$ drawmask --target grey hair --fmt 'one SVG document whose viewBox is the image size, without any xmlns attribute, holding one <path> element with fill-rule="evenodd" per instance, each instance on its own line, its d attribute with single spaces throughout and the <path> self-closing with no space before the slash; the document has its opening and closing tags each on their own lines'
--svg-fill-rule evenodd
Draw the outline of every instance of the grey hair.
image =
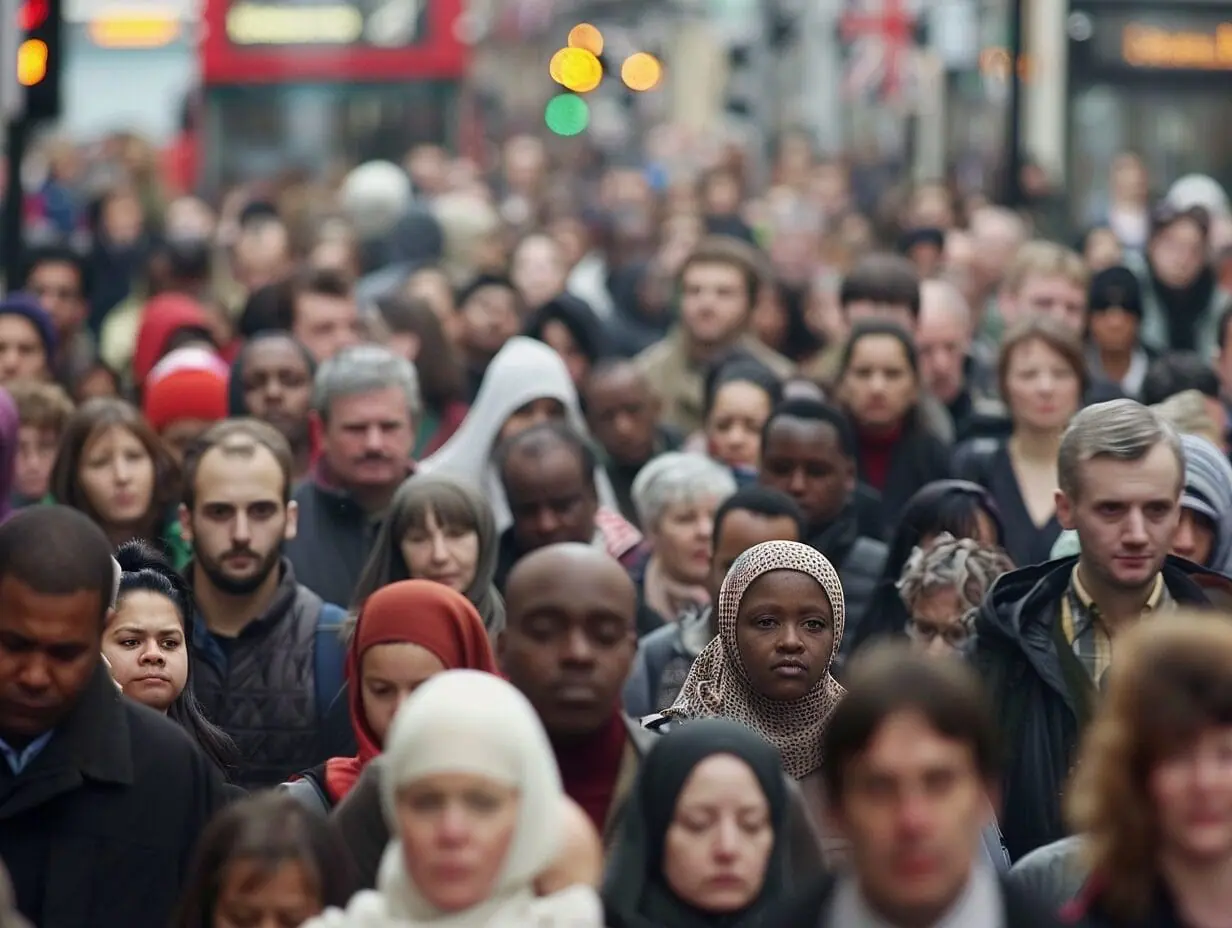
<svg viewBox="0 0 1232 928">
<path fill-rule="evenodd" d="M 966 612 L 979 606 L 996 579 L 1002 574 L 1013 570 L 1014 564 L 1003 550 L 969 538 L 959 539 L 948 533 L 942 533 L 925 547 L 914 547 L 895 586 L 903 603 L 909 611 L 920 596 L 937 589 L 951 589 L 957 594 Z"/>
<path fill-rule="evenodd" d="M 1174 427 L 1155 410 L 1131 399 L 1118 399 L 1083 408 L 1071 421 L 1063 436 L 1058 455 L 1058 484 L 1062 492 L 1073 500 L 1081 492 L 1081 467 L 1088 461 L 1098 458 L 1110 458 L 1129 462 L 1142 460 L 1157 444 L 1165 443 L 1178 463 L 1178 495 L 1183 484 L 1185 471 L 1184 457 L 1180 438 Z"/>
<path fill-rule="evenodd" d="M 737 491 L 736 481 L 730 470 L 703 454 L 692 452 L 669 452 L 657 456 L 641 468 L 632 484 L 631 495 L 641 526 L 646 530 L 654 530 L 666 509 L 672 506 L 690 502 L 699 498 L 711 498 L 721 501 Z"/>
<path fill-rule="evenodd" d="M 405 394 L 411 419 L 417 420 L 423 410 L 418 376 L 413 364 L 384 346 L 371 344 L 362 344 L 343 349 L 320 366 L 315 374 L 313 407 L 323 420 L 327 420 L 333 403 L 339 398 L 375 392 L 392 387 L 398 388 Z"/>
</svg>

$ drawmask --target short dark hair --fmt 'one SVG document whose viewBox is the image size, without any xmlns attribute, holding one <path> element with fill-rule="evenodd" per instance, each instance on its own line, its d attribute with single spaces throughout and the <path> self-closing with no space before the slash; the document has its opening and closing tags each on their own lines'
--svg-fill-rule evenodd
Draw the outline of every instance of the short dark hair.
<svg viewBox="0 0 1232 928">
<path fill-rule="evenodd" d="M 1143 405 L 1156 405 L 1179 393 L 1195 389 L 1210 398 L 1219 398 L 1220 386 L 1217 374 L 1206 360 L 1196 352 L 1178 351 L 1168 353 L 1152 362 L 1143 381 L 1141 392 Z"/>
<path fill-rule="evenodd" d="M 711 365 L 704 381 L 703 419 L 708 419 L 712 411 L 716 397 L 721 388 L 729 384 L 740 382 L 752 384 L 765 392 L 773 409 L 782 400 L 782 381 L 770 368 L 746 352 L 737 351 Z"/>
<path fill-rule="evenodd" d="M 703 239 L 685 259 L 680 269 L 677 280 L 678 286 L 682 286 L 684 278 L 690 268 L 696 265 L 717 264 L 736 268 L 744 278 L 750 313 L 757 299 L 765 274 L 761 256 L 754 246 L 732 236 L 722 235 L 710 235 Z"/>
<path fill-rule="evenodd" d="M 885 336 L 892 338 L 899 342 L 903 349 L 906 360 L 918 382 L 919 375 L 918 354 L 913 339 L 905 329 L 895 322 L 883 319 L 865 319 L 856 323 L 851 330 L 841 352 L 839 364 L 839 380 L 847 373 L 857 345 L 865 338 Z"/>
<path fill-rule="evenodd" d="M 782 402 L 775 406 L 763 426 L 761 442 L 764 451 L 771 428 L 777 419 L 790 418 L 830 425 L 837 433 L 840 449 L 846 457 L 854 458 L 856 454 L 856 442 L 853 430 L 847 417 L 838 409 L 824 402 L 808 398 L 794 398 Z"/>
<path fill-rule="evenodd" d="M 233 418 L 220 421 L 209 428 L 191 443 L 184 456 L 182 501 L 190 512 L 195 506 L 197 476 L 201 461 L 207 453 L 220 447 L 224 454 L 249 458 L 262 448 L 270 452 L 276 460 L 283 475 L 282 501 L 284 505 L 290 501 L 294 474 L 294 455 L 286 438 L 275 427 L 264 421 L 253 418 Z"/>
<path fill-rule="evenodd" d="M 839 302 L 844 311 L 851 303 L 865 301 L 903 306 L 907 307 L 913 319 L 918 319 L 921 299 L 919 275 L 913 263 L 907 258 L 891 253 L 875 253 L 862 258 L 843 279 L 839 293 Z"/>
<path fill-rule="evenodd" d="M 975 672 L 959 659 L 939 658 L 913 653 L 906 643 L 897 642 L 871 644 L 852 659 L 843 677 L 847 693 L 836 709 L 822 737 L 824 783 L 828 800 L 836 806 L 841 802 L 850 763 L 865 750 L 887 720 L 901 713 L 918 713 L 942 737 L 965 743 L 972 750 L 978 771 L 985 780 L 994 781 L 1000 774 L 1001 760 L 994 712 Z"/>
<path fill-rule="evenodd" d="M 803 539 L 806 534 L 805 518 L 801 509 L 791 497 L 781 491 L 761 485 L 753 484 L 739 489 L 723 501 L 717 508 L 713 519 L 712 536 L 716 540 L 720 537 L 724 521 L 729 514 L 735 511 L 749 512 L 768 519 L 785 518 L 792 520 L 796 525 L 798 539 Z"/>
<path fill-rule="evenodd" d="M 11 576 L 39 594 L 51 596 L 69 596 L 84 591 L 98 593 L 100 627 L 111 607 L 116 578 L 111 545 L 103 531 L 84 513 L 65 505 L 50 504 L 28 507 L 18 512 L 0 526 L 0 579 Z"/>
<path fill-rule="evenodd" d="M 520 432 L 500 444 L 496 450 L 495 462 L 503 485 L 505 481 L 507 464 L 516 457 L 537 459 L 558 448 L 564 448 L 578 457 L 586 482 L 593 487 L 595 471 L 598 465 L 597 455 L 589 441 L 568 424 L 561 422 L 545 422 Z"/>
<path fill-rule="evenodd" d="M 50 244 L 31 248 L 27 254 L 21 286 L 13 289 L 26 289 L 26 285 L 30 277 L 39 266 L 46 264 L 66 264 L 73 268 L 78 278 L 81 297 L 88 298 L 90 291 L 90 279 L 87 265 L 83 257 L 75 250 L 63 245 Z"/>
<path fill-rule="evenodd" d="M 290 306 L 291 315 L 289 328 L 293 328 L 298 309 L 299 298 L 306 295 L 314 295 L 335 298 L 349 298 L 353 294 L 350 279 L 342 272 L 333 269 L 306 267 L 293 278 L 293 288 Z"/>
</svg>

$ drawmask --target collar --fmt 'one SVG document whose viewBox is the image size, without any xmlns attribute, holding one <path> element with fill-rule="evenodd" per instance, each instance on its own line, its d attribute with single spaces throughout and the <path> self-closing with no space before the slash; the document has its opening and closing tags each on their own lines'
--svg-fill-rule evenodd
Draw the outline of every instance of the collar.
<svg viewBox="0 0 1232 928">
<path fill-rule="evenodd" d="M 1005 924 L 1005 906 L 1000 885 L 996 875 L 990 866 L 978 862 L 973 868 L 967 886 L 949 909 L 933 923 L 932 928 L 1002 928 Z M 876 912 L 866 900 L 855 877 L 841 877 L 831 901 L 828 924 L 842 925 L 846 928 L 895 928 L 894 924 Z"/>
<path fill-rule="evenodd" d="M 1071 574 L 1070 582 L 1075 595 L 1083 608 L 1095 614 L 1099 612 L 1098 606 L 1081 581 L 1077 564 L 1075 564 Z M 1143 609 L 1143 615 L 1148 614 L 1158 609 L 1163 599 L 1165 585 L 1162 570 L 1156 577 L 1154 584 Z"/>
<path fill-rule="evenodd" d="M 299 588 L 291 562 L 285 556 L 280 559 L 279 569 L 280 573 L 279 584 L 272 599 L 263 613 L 253 617 L 236 638 L 254 633 L 259 630 L 267 630 L 289 613 L 295 602 Z M 212 637 L 207 623 L 199 608 L 194 608 L 192 636 L 194 644 L 199 647 L 205 646 L 205 642 Z M 191 591 L 194 572 L 191 562 L 184 571 L 184 576 Z"/>
</svg>

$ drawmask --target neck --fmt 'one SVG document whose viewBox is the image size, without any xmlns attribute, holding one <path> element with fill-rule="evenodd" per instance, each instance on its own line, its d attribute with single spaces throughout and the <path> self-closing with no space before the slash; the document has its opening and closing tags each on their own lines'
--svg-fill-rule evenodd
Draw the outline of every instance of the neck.
<svg viewBox="0 0 1232 928">
<path fill-rule="evenodd" d="M 736 333 L 719 343 L 705 344 L 698 343 L 688 334 L 687 330 L 682 330 L 684 344 L 686 353 L 689 360 L 697 365 L 708 366 L 725 354 L 739 341 L 740 333 Z"/>
<path fill-rule="evenodd" d="M 1031 462 L 1055 466 L 1064 430 L 1036 430 L 1026 426 L 1016 426 L 1009 441 L 1009 450 L 1018 459 Z"/>
<path fill-rule="evenodd" d="M 275 567 L 254 592 L 240 595 L 227 593 L 219 589 L 212 583 L 199 564 L 194 563 L 192 569 L 193 594 L 199 610 L 209 630 L 223 637 L 236 637 L 253 621 L 266 613 L 276 593 L 281 579 L 281 565 Z"/>
<path fill-rule="evenodd" d="M 1100 616 L 1110 634 L 1117 629 L 1137 621 L 1143 613 L 1156 581 L 1154 576 L 1143 587 L 1131 590 L 1112 587 L 1096 578 L 1094 572 L 1087 570 L 1080 559 L 1078 566 L 1078 575 L 1084 588 L 1098 607 Z"/>
<path fill-rule="evenodd" d="M 930 906 L 926 909 L 910 909 L 890 904 L 883 904 L 870 895 L 863 883 L 859 883 L 860 893 L 868 909 L 896 928 L 933 928 L 953 910 L 970 885 L 971 880 L 969 876 L 944 902 Z"/>
<path fill-rule="evenodd" d="M 1185 923 L 1196 928 L 1225 928 L 1232 923 L 1229 914 L 1232 910 L 1232 857 L 1206 862 L 1180 858 L 1165 851 L 1160 856 L 1160 870 L 1176 902 L 1177 908 Z"/>
</svg>

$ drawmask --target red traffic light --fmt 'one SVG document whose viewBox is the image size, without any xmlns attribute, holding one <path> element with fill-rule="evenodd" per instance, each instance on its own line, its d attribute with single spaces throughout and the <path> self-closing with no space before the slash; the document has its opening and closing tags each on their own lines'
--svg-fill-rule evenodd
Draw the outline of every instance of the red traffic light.
<svg viewBox="0 0 1232 928">
<path fill-rule="evenodd" d="M 23 31 L 28 32 L 35 30 L 47 20 L 50 9 L 50 0 L 25 0 L 20 9 L 18 25 Z"/>
</svg>

